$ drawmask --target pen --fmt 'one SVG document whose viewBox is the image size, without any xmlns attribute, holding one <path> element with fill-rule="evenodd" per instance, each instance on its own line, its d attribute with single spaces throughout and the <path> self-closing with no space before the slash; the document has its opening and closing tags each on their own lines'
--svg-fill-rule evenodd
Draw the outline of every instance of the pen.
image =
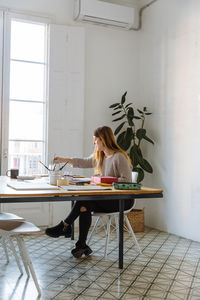
<svg viewBox="0 0 200 300">
<path fill-rule="evenodd" d="M 46 166 L 40 161 L 39 161 L 49 172 L 51 170 Z"/>
</svg>

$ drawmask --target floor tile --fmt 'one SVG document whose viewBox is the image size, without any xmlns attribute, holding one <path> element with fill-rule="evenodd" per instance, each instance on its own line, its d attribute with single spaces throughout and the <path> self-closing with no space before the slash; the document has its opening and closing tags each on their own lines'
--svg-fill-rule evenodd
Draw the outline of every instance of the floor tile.
<svg viewBox="0 0 200 300">
<path fill-rule="evenodd" d="M 32 279 L 27 279 L 25 273 L 21 278 L 14 259 L 9 250 L 10 263 L 7 265 L 3 251 L 0 251 L 0 300 L 93 300 L 97 299 L 144 300 L 200 300 L 200 243 L 196 242 L 150 228 L 145 228 L 144 233 L 135 233 L 143 252 L 140 256 L 137 253 L 127 232 L 124 235 L 124 270 L 118 270 L 118 247 L 116 241 L 116 236 L 114 232 L 111 235 L 111 241 L 109 245 L 109 254 L 107 260 L 103 260 L 105 241 L 105 235 L 102 231 L 95 235 L 91 243 L 93 254 L 87 258 L 76 259 L 72 257 L 71 250 L 74 246 L 74 241 L 67 240 L 63 238 L 54 239 L 46 237 L 42 232 L 36 235 L 25 237 L 25 241 L 31 257 L 42 291 L 42 296 L 38 298 L 37 290 Z"/>
</svg>

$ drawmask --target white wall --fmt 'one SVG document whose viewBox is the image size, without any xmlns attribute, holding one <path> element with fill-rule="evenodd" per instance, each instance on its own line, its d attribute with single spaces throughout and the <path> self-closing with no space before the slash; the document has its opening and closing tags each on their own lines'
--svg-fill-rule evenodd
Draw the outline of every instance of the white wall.
<svg viewBox="0 0 200 300">
<path fill-rule="evenodd" d="M 146 223 L 153 227 L 195 240 L 200 241 L 200 183 L 199 179 L 200 161 L 199 155 L 200 151 L 200 48 L 200 0 L 163 0 L 157 2 L 146 10 L 143 19 L 143 27 L 140 33 L 140 72 L 139 76 L 140 96 L 141 101 L 147 104 L 154 113 L 151 119 L 151 132 L 155 141 L 154 151 L 150 153 L 149 159 L 153 162 L 154 170 L 154 176 L 145 178 L 147 183 L 164 189 L 164 199 L 144 201 L 146 208 Z"/>
<path fill-rule="evenodd" d="M 85 155 L 89 154 L 92 150 L 92 143 L 93 129 L 97 126 L 104 124 L 111 125 L 111 111 L 107 107 L 116 100 L 119 100 L 122 94 L 127 90 L 131 101 L 136 96 L 137 92 L 136 76 L 138 71 L 137 62 L 137 44 L 136 39 L 138 34 L 131 31 L 113 29 L 100 26 L 86 25 L 82 23 L 73 22 L 73 0 L 14 0 L 0 0 L 0 7 L 6 7 L 13 10 L 25 11 L 32 14 L 50 16 L 52 23 L 67 25 L 77 25 L 85 27 L 86 44 L 85 85 L 85 144 Z M 76 121 L 76 115 L 73 120 Z"/>
<path fill-rule="evenodd" d="M 122 94 L 127 90 L 130 100 L 135 99 L 137 92 L 136 76 L 138 71 L 137 60 L 137 44 L 136 39 L 138 34 L 131 31 L 119 30 L 98 26 L 79 24 L 73 22 L 73 0 L 0 0 L 0 7 L 4 7 L 21 12 L 50 17 L 52 23 L 62 25 L 72 25 L 85 27 L 85 87 L 84 128 L 84 154 L 89 155 L 93 150 L 92 138 L 94 128 L 103 124 L 112 125 L 111 111 L 107 107 L 115 101 L 120 99 Z M 83 147 L 83 139 L 78 139 L 74 133 L 67 142 L 65 137 L 69 137 L 69 128 L 64 126 L 61 131 L 61 124 L 66 124 L 67 117 L 64 113 L 67 107 L 63 105 L 65 99 L 60 96 L 60 90 L 58 90 L 58 97 L 53 97 L 57 100 L 54 106 L 50 102 L 50 114 L 55 116 L 50 120 L 49 133 L 49 158 L 52 158 L 53 154 L 62 155 L 72 153 L 72 143 L 76 143 L 76 148 L 75 155 L 80 155 Z M 54 206 L 53 223 L 55 223 L 63 217 L 63 203 L 56 203 Z M 69 117 L 77 124 L 77 113 Z M 59 143 L 60 152 L 56 150 Z M 51 82 L 51 91 L 52 89 L 53 79 Z M 59 86 L 59 82 L 56 82 L 57 86 Z M 68 166 L 66 169 L 71 170 Z M 61 85 L 64 91 L 64 86 Z"/>
<path fill-rule="evenodd" d="M 137 58 L 138 52 L 137 37 L 137 33 L 130 31 L 117 30 L 98 26 L 87 26 L 86 45 L 86 86 L 85 109 L 85 140 L 90 142 L 90 144 L 85 143 L 85 153 L 91 153 L 92 149 L 92 138 L 94 129 L 98 126 L 105 125 L 111 126 L 113 128 L 117 125 L 112 123 L 112 110 L 108 108 L 112 103 L 120 101 L 122 94 L 126 91 L 128 91 L 127 99 L 133 101 L 137 96 L 137 77 L 138 67 Z"/>
</svg>

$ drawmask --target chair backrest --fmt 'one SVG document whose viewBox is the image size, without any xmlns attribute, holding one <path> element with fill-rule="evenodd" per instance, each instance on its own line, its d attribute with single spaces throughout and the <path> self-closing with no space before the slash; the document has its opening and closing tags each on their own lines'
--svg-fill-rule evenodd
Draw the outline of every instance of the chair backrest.
<svg viewBox="0 0 200 300">
<path fill-rule="evenodd" d="M 124 210 L 124 212 L 125 214 L 131 211 L 134 207 L 136 202 L 134 198 L 134 200 L 133 204 L 130 209 L 126 210 Z"/>
</svg>

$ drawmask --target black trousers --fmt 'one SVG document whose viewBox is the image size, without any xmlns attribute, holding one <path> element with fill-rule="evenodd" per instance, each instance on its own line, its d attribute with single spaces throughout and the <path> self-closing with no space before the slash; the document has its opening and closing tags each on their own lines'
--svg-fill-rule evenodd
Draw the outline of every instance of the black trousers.
<svg viewBox="0 0 200 300">
<path fill-rule="evenodd" d="M 89 229 L 91 225 L 92 217 L 92 212 L 103 212 L 107 213 L 112 212 L 118 212 L 119 210 L 119 202 L 118 200 L 114 200 L 100 201 L 93 200 L 89 201 L 76 201 L 70 213 L 64 221 L 68 224 L 70 224 L 70 225 L 75 221 L 78 216 L 79 218 L 79 238 L 76 244 L 77 247 L 85 247 L 88 233 Z M 131 208 L 134 200 L 125 200 L 124 210 L 127 210 Z M 85 212 L 81 212 L 81 207 L 85 207 L 86 211 Z"/>
</svg>

